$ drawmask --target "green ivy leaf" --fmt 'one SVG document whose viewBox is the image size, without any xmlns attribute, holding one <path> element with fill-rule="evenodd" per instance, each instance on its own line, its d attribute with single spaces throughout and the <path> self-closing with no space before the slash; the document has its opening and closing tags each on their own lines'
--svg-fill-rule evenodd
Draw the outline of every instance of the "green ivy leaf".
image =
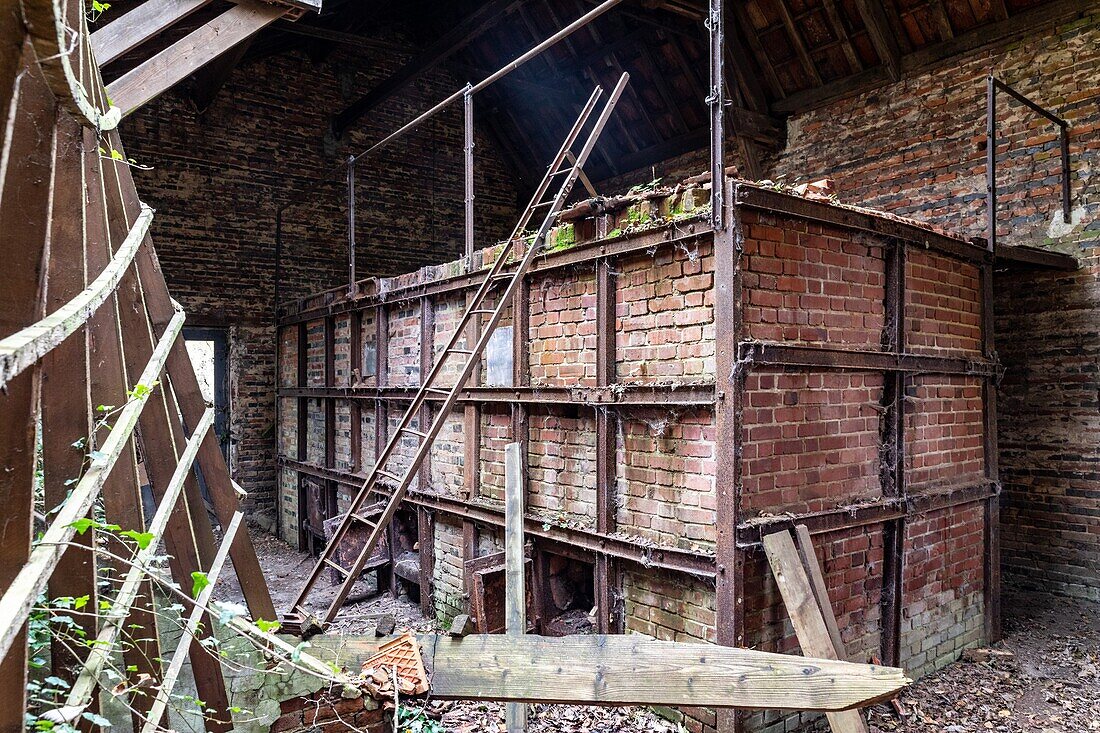
<svg viewBox="0 0 1100 733">
<path fill-rule="evenodd" d="M 155 538 L 154 533 L 142 532 L 138 532 L 135 530 L 127 530 L 120 533 L 120 534 L 133 540 L 142 551 L 147 548 Z"/>
<path fill-rule="evenodd" d="M 269 621 L 261 618 L 254 621 L 255 626 L 260 629 L 264 633 L 275 633 L 280 627 L 280 623 L 277 621 Z"/>
<path fill-rule="evenodd" d="M 192 596 L 197 598 L 202 591 L 209 585 L 209 580 L 206 574 L 200 571 L 196 571 L 191 573 L 193 581 Z"/>
<path fill-rule="evenodd" d="M 85 534 L 87 530 L 97 524 L 95 521 L 89 518 L 82 518 L 73 522 L 68 526 L 73 528 L 81 535 Z"/>
</svg>

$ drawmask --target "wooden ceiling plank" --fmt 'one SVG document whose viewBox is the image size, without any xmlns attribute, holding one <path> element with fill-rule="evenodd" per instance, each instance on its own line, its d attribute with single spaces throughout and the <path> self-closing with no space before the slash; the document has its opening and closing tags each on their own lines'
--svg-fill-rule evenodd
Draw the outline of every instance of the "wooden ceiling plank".
<svg viewBox="0 0 1100 733">
<path fill-rule="evenodd" d="M 198 111 L 202 114 L 212 105 L 218 94 L 228 81 L 233 72 L 250 48 L 253 38 L 248 38 L 195 73 L 193 80 L 193 86 L 190 96 Z"/>
<path fill-rule="evenodd" d="M 823 0 L 823 6 L 830 23 L 839 41 L 846 58 L 853 72 L 863 71 L 864 66 L 851 40 L 837 6 L 835 0 Z"/>
<path fill-rule="evenodd" d="M 856 5 L 876 52 L 882 61 L 892 80 L 896 81 L 900 79 L 901 67 L 901 52 L 896 35 L 892 30 L 881 3 L 876 0 L 856 0 Z"/>
<path fill-rule="evenodd" d="M 417 79 L 466 46 L 502 17 L 521 5 L 524 0 L 489 0 L 427 47 L 413 59 L 333 117 L 332 129 L 339 137 L 354 123 L 405 89 Z"/>
<path fill-rule="evenodd" d="M 652 80 L 662 100 L 669 112 L 677 133 L 681 134 L 688 131 L 689 127 L 680 107 L 676 102 L 672 95 L 666 79 L 658 66 L 655 55 L 649 46 L 643 46 L 643 51 L 653 72 Z"/>
<path fill-rule="evenodd" d="M 941 40 L 949 40 L 954 38 L 954 31 L 948 14 L 944 5 L 943 0 L 929 0 L 928 7 L 934 18 Z"/>
<path fill-rule="evenodd" d="M 775 99 L 782 99 L 786 97 L 787 93 L 780 80 L 745 10 L 744 5 L 740 2 L 731 2 L 736 20 L 736 27 L 730 28 L 726 38 L 731 38 L 741 29 L 741 35 L 748 45 L 753 55 L 757 59 L 762 70 L 770 91 Z"/>
<path fill-rule="evenodd" d="M 93 32 L 89 37 L 96 60 L 101 67 L 108 64 L 198 10 L 209 4 L 212 0 L 147 0 L 131 10 Z"/>
<path fill-rule="evenodd" d="M 782 22 L 799 58 L 801 63 L 814 85 L 821 85 L 823 81 L 811 56 L 802 33 L 796 24 L 788 6 L 784 0 L 774 0 L 776 6 L 779 10 Z"/>
<path fill-rule="evenodd" d="M 232 7 L 210 22 L 178 41 L 108 85 L 107 92 L 113 103 L 127 115 L 158 96 L 208 63 L 276 20 L 287 12 L 287 7 L 251 1 Z"/>
<path fill-rule="evenodd" d="M 766 94 L 756 74 L 752 73 L 749 55 L 744 47 L 736 30 L 736 23 L 727 18 L 727 27 L 731 30 L 725 34 L 726 44 L 726 49 L 729 55 L 729 67 L 733 69 L 733 73 L 746 105 L 752 110 L 763 113 L 768 112 L 768 102 Z M 706 90 L 706 82 L 701 82 L 702 88 Z M 729 4 L 725 6 L 729 15 Z M 765 59 L 761 64 L 767 63 Z"/>
<path fill-rule="evenodd" d="M 949 58 L 972 52 L 978 49 L 1014 40 L 1034 31 L 1035 27 L 1047 27 L 1090 11 L 1095 3 L 1091 0 L 1057 0 L 1014 15 L 1003 21 L 971 30 L 952 39 L 906 55 L 900 61 L 901 71 L 913 73 Z M 892 82 L 884 68 L 876 67 L 818 88 L 792 94 L 787 98 L 773 103 L 772 108 L 775 113 L 788 114 L 803 112 L 833 100 L 867 92 Z"/>
</svg>

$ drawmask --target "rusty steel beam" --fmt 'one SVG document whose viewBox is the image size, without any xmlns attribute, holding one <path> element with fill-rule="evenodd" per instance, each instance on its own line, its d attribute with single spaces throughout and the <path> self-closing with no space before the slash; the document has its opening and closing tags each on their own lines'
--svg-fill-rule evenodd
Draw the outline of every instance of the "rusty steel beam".
<svg viewBox="0 0 1100 733">
<path fill-rule="evenodd" d="M 998 364 L 987 356 L 972 359 L 883 351 L 861 351 L 809 346 L 797 346 L 775 343 L 741 342 L 739 352 L 739 359 L 742 363 L 774 366 L 907 373 L 950 374 L 969 375 L 985 377 L 997 375 Z"/>
<path fill-rule="evenodd" d="M 528 517 L 525 521 L 525 533 L 593 553 L 604 553 L 645 566 L 684 572 L 703 579 L 714 578 L 714 562 L 712 556 L 671 547 L 648 545 L 615 535 L 603 535 L 592 531 L 548 524 L 543 517 Z M 417 490 L 408 493 L 404 502 L 459 519 L 503 529 L 503 504 L 468 503 L 461 499 Z M 366 474 L 354 474 L 280 456 L 279 465 L 305 474 L 342 483 L 351 486 L 361 486 Z"/>
<path fill-rule="evenodd" d="M 621 257 L 649 252 L 656 247 L 690 247 L 710 235 L 710 227 L 702 215 L 696 219 L 688 219 L 635 234 L 623 235 L 610 240 L 605 239 L 579 243 L 568 249 L 555 252 L 540 253 L 529 269 L 532 274 L 550 272 L 574 266 L 592 264 L 601 257 Z M 398 303 L 426 296 L 442 295 L 477 288 L 483 283 L 488 267 L 466 274 L 403 286 L 392 287 L 383 295 L 378 294 L 376 280 L 361 281 L 360 296 L 354 300 L 346 300 L 346 286 L 312 296 L 303 302 L 324 299 L 324 304 L 315 306 L 306 304 L 301 301 L 280 307 L 279 324 L 284 325 L 311 320 L 386 303 Z M 511 271 L 509 265 L 503 272 Z"/>
<path fill-rule="evenodd" d="M 463 389 L 458 400 L 466 404 L 512 403 L 573 405 L 584 406 L 607 405 L 646 405 L 705 406 L 714 404 L 715 387 L 709 384 L 687 386 L 615 384 L 604 387 L 477 387 Z M 357 400 L 378 400 L 392 402 L 410 401 L 415 394 L 416 387 L 284 387 L 277 390 L 279 397 L 342 398 Z M 430 396 L 429 401 L 442 402 L 442 397 Z"/>
</svg>

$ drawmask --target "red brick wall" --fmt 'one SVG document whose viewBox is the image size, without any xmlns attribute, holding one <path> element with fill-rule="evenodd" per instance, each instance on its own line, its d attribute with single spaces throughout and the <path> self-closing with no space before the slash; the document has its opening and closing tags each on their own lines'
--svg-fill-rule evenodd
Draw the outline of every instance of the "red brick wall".
<svg viewBox="0 0 1100 733">
<path fill-rule="evenodd" d="M 907 254 L 905 284 L 906 348 L 909 352 L 960 355 L 981 355 L 981 323 L 980 274 L 977 265 L 936 253 L 910 249 Z"/>
<path fill-rule="evenodd" d="M 984 533 L 983 510 L 979 503 L 955 508 L 935 511 L 907 522 L 904 546 L 901 658 L 907 670 L 914 675 L 922 675 L 956 659 L 961 649 L 980 640 L 983 626 L 983 559 Z"/>
<path fill-rule="evenodd" d="M 1100 431 L 1100 387 L 1097 367 L 1100 357 L 1100 247 L 1092 247 L 1078 272 L 1039 275 L 1005 274 L 999 276 L 997 331 L 1006 337 L 998 340 L 998 352 L 1007 369 L 1000 386 L 1000 471 L 1005 490 L 1002 496 L 1002 547 L 1005 582 L 1031 590 L 1057 590 L 1070 595 L 1100 601 Z"/>
<path fill-rule="evenodd" d="M 749 339 L 773 342 L 794 342 L 844 348 L 880 349 L 882 335 L 885 293 L 885 263 L 881 246 L 856 233 L 792 218 L 748 212 L 744 215 L 745 232 L 744 287 L 743 302 L 745 329 Z"/>
<path fill-rule="evenodd" d="M 1003 96 L 999 102 L 999 233 L 1002 243 L 1046 246 L 1081 257 L 1085 267 L 1074 275 L 1000 271 L 995 276 L 996 348 L 1005 370 L 999 391 L 998 427 L 1001 465 L 1003 566 L 1007 583 L 1099 599 L 1100 517 L 1100 442 L 1096 428 L 1100 375 L 1095 366 L 1100 356 L 1100 267 L 1100 194 L 1095 173 L 1100 159 L 1100 8 L 1073 19 L 1035 28 L 1024 41 L 978 51 L 907 78 L 903 82 L 827 105 L 789 120 L 788 143 L 769 175 L 795 183 L 827 176 L 835 179 L 840 199 L 930 221 L 972 236 L 985 236 L 985 77 L 990 71 L 1069 121 L 1073 176 L 1071 221 L 1067 227 L 1061 214 L 1057 145 L 1050 125 Z M 972 265 L 951 264 L 949 275 L 924 270 L 937 255 L 911 251 L 908 268 L 907 318 L 913 331 L 908 344 L 912 351 L 975 352 L 979 314 L 966 303 L 978 277 Z M 971 400 L 953 386 L 940 398 L 943 388 L 917 382 L 914 400 L 952 401 L 951 413 L 908 415 L 917 433 L 956 432 L 967 447 L 957 448 L 968 475 L 978 472 L 981 460 L 973 450 L 981 427 L 962 405 Z M 911 481 L 939 481 L 938 467 L 922 465 L 935 454 L 923 451 Z"/>
<path fill-rule="evenodd" d="M 747 376 L 743 425 L 744 445 L 742 504 L 746 514 L 819 511 L 881 496 L 878 461 L 880 438 L 882 375 L 875 373 L 813 372 L 779 372 L 756 369 Z"/>
<path fill-rule="evenodd" d="M 944 486 L 957 486 L 984 480 L 984 441 L 982 388 L 980 379 L 955 376 L 939 376 L 917 375 L 911 379 L 906 398 L 906 480 L 911 491 Z"/>
<path fill-rule="evenodd" d="M 664 250 L 653 255 L 629 259 L 619 265 L 616 283 L 616 359 L 617 377 L 620 382 L 636 384 L 705 382 L 713 380 L 715 345 L 713 302 L 713 277 L 714 267 L 712 247 L 709 243 L 692 249 Z"/>
</svg>

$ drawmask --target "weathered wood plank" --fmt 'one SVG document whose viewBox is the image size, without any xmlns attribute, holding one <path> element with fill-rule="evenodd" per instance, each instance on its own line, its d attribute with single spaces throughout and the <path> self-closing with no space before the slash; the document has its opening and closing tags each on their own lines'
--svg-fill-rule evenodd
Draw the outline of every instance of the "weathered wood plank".
<svg viewBox="0 0 1100 733">
<path fill-rule="evenodd" d="M 45 506 L 48 513 L 68 498 L 72 480 L 82 476 L 85 453 L 75 446 L 89 435 L 92 409 L 88 399 L 86 330 L 82 326 L 74 335 L 52 349 L 41 360 L 41 419 Z M 50 256 L 47 280 L 46 311 L 56 311 L 85 288 L 84 258 L 72 255 L 83 250 L 83 184 L 81 176 L 81 127 L 70 115 L 59 115 L 55 138 L 54 167 L 61 176 L 55 176 L 50 227 Z M 97 595 L 94 556 L 95 531 L 89 531 L 72 539 L 75 546 L 63 555 L 49 581 L 48 598 L 89 596 L 89 607 L 95 608 Z M 87 655 L 87 649 L 77 649 L 67 644 L 55 643 L 51 648 L 54 674 L 72 683 L 75 669 Z M 96 631 L 94 618 L 74 615 L 73 619 L 89 638 L 94 638 Z"/>
<path fill-rule="evenodd" d="M 534 636 L 470 635 L 457 640 L 446 636 L 422 635 L 419 639 L 426 664 L 433 664 L 432 693 L 433 698 L 608 705 L 683 705 L 801 710 L 844 710 L 886 699 L 897 693 L 909 682 L 901 669 L 785 655 L 704 644 L 656 641 L 640 635 L 592 635 L 555 638 Z M 387 639 L 347 636 L 313 637 L 311 652 L 355 669 Z"/>
<path fill-rule="evenodd" d="M 251 1 L 236 5 L 205 25 L 178 41 L 108 85 L 107 91 L 115 106 L 121 109 L 124 117 L 169 89 L 197 70 L 286 13 L 286 7 Z"/>
<path fill-rule="evenodd" d="M 0 259 L 4 264 L 4 286 L 0 288 L 0 335 L 8 335 L 32 323 L 39 314 L 39 275 L 47 232 L 53 151 L 51 132 L 55 120 L 54 104 L 45 83 L 38 73 L 30 46 L 26 44 L 20 65 L 23 71 L 3 94 L 11 93 L 4 128 L 0 166 Z M 0 525 L 0 592 L 8 589 L 29 556 L 32 532 L 34 449 L 34 371 L 28 371 L 14 379 L 0 395 L 0 503 L 5 509 Z M 0 664 L 0 730 L 22 731 L 27 667 L 25 636 L 19 631 L 15 641 L 18 650 L 4 656 Z M 10 49 L 0 48 L 0 73 L 6 73 Z"/>
<path fill-rule="evenodd" d="M 802 560 L 789 532 L 781 531 L 764 537 L 764 549 L 804 655 L 835 660 L 837 653 L 821 608 L 815 595 Z M 866 733 L 866 724 L 858 711 L 847 710 L 842 712 L 827 712 L 828 720 L 834 733 Z"/>
<path fill-rule="evenodd" d="M 92 33 L 89 38 L 96 60 L 100 66 L 106 65 L 169 27 L 185 17 L 207 5 L 212 0 L 146 0 L 128 12 L 111 21 Z"/>
<path fill-rule="evenodd" d="M 505 630 L 508 637 L 522 637 L 526 631 L 526 615 L 524 565 L 524 534 L 523 529 L 524 507 L 524 486 L 522 478 L 521 444 L 514 442 L 506 445 L 505 457 Z M 505 712 L 507 733 L 521 733 L 526 729 L 527 717 L 526 705 L 508 702 Z"/>
</svg>

